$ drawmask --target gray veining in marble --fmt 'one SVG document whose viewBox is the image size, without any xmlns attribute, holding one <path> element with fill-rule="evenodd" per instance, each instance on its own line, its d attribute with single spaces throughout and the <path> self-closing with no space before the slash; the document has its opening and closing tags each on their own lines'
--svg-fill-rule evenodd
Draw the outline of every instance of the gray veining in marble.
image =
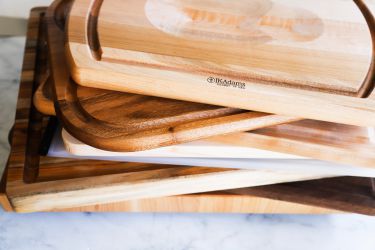
<svg viewBox="0 0 375 250">
<path fill-rule="evenodd" d="M 13 124 L 19 84 L 20 74 L 22 64 L 24 47 L 24 37 L 15 37 L 11 38 L 0 38 L 0 49 L 1 53 L 0 58 L 0 174 L 2 173 L 9 152 L 8 137 L 8 133 Z"/>
<path fill-rule="evenodd" d="M 0 214 L 0 250 L 28 249 L 83 249 L 98 250 L 113 249 L 215 249 L 226 250 L 257 249 L 266 250 L 270 249 L 311 250 L 334 250 L 344 249 L 373 250 L 375 245 L 375 238 L 373 234 L 375 230 L 375 218 L 353 215 L 310 216 L 304 215 L 266 215 L 214 214 L 141 214 L 107 213 L 98 214 L 84 213 L 38 213 L 21 215 Z"/>
</svg>

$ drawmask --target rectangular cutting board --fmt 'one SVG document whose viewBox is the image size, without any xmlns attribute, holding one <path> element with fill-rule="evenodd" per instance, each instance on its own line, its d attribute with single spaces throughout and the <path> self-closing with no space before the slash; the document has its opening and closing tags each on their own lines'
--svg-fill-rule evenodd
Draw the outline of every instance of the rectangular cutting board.
<svg viewBox="0 0 375 250">
<path fill-rule="evenodd" d="M 300 1 L 292 0 L 253 0 L 219 1 L 207 0 L 201 1 L 157 0 L 75 0 L 69 15 L 66 52 L 73 79 L 81 85 L 128 92 L 265 112 L 363 126 L 375 126 L 375 101 L 366 98 L 374 88 L 374 58 L 372 54 L 375 22 L 367 1 L 357 0 L 334 1 L 317 0 Z"/>
</svg>

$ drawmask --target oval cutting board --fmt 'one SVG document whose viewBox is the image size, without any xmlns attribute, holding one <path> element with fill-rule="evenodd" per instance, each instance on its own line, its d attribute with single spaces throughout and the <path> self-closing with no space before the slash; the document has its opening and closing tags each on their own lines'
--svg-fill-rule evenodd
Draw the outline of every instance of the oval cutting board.
<svg viewBox="0 0 375 250">
<path fill-rule="evenodd" d="M 309 0 L 305 1 L 291 0 L 219 0 L 190 1 L 174 0 L 75 0 L 71 10 L 68 25 L 66 52 L 72 76 L 78 84 L 101 88 L 244 109 L 363 126 L 375 126 L 375 101 L 366 99 L 362 100 L 358 97 L 367 97 L 374 87 L 374 72 L 366 74 L 374 60 L 372 56 L 373 47 L 368 26 L 375 28 L 373 16 L 363 0 Z"/>
<path fill-rule="evenodd" d="M 176 144 L 216 135 L 245 131 L 298 120 L 298 118 L 254 112 L 232 108 L 222 107 L 140 95 L 84 87 L 76 84 L 70 77 L 64 56 L 64 18 L 69 2 L 56 1 L 49 9 L 47 13 L 47 35 L 50 63 L 54 87 L 56 113 L 67 130 L 78 139 L 92 146 L 102 149 L 116 151 L 135 151 Z M 107 79 L 112 79 L 109 74 Z"/>
</svg>

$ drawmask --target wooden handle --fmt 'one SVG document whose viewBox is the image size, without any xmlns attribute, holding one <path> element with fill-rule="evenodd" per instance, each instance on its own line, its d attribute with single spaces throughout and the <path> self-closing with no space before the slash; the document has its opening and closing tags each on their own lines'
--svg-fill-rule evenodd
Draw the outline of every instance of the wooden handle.
<svg viewBox="0 0 375 250">
<path fill-rule="evenodd" d="M 41 113 L 46 115 L 50 115 L 54 116 L 55 114 L 54 104 L 52 98 L 51 99 L 50 86 L 52 86 L 46 82 L 51 81 L 51 79 L 49 75 L 45 75 L 42 80 L 39 84 L 38 88 L 35 93 L 33 97 L 33 103 L 37 110 Z"/>
<path fill-rule="evenodd" d="M 370 31 L 372 42 L 372 56 L 371 63 L 369 69 L 369 70 L 363 83 L 358 92 L 358 96 L 364 98 L 368 97 L 371 94 L 375 87 L 375 20 L 373 15 L 371 11 L 368 7 L 363 1 L 364 0 L 354 0 L 355 3 L 358 7 L 362 13 L 368 25 Z"/>
</svg>

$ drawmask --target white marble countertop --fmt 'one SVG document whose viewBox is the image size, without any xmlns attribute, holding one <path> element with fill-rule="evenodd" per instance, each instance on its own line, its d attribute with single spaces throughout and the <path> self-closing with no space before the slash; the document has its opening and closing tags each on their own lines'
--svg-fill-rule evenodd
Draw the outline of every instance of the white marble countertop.
<svg viewBox="0 0 375 250">
<path fill-rule="evenodd" d="M 363 250 L 373 250 L 375 245 L 375 238 L 373 234 L 375 230 L 375 218 L 353 215 L 307 216 L 285 215 L 249 215 L 227 214 L 142 214 L 108 213 L 95 214 L 87 213 L 43 213 L 16 215 L 0 213 L 0 250 L 23 249 L 27 250 L 34 249 L 40 250 L 47 249 L 88 249 L 92 250 L 139 249 L 205 249 L 236 250 L 247 249 L 266 250 L 270 249 L 323 250 L 350 250 L 354 249 Z"/>
<path fill-rule="evenodd" d="M 0 209 L 0 250 L 27 249 L 65 249 L 180 249 L 302 249 L 306 250 L 311 249 L 344 249 L 375 250 L 375 218 L 357 215 L 257 215 L 225 214 L 141 214 L 119 213 L 47 213 L 19 214 L 5 213 Z M 17 38 L 0 38 L 0 169 L 1 173 L 8 153 L 7 134 L 14 118 L 15 105 L 17 94 L 19 77 L 22 60 L 24 41 L 23 37 Z M 10 1 L 0 0 L 0 15 L 27 17 L 29 8 L 38 5 L 47 5 L 51 0 L 36 0 L 30 1 L 16 0 Z"/>
</svg>

